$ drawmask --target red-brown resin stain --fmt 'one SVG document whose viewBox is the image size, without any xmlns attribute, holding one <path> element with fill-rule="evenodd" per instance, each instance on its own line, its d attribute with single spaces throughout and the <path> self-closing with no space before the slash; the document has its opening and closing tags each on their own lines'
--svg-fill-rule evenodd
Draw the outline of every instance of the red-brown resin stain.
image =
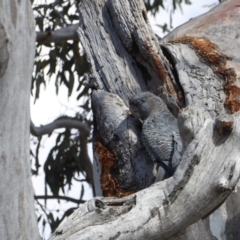
<svg viewBox="0 0 240 240">
<path fill-rule="evenodd" d="M 122 197 L 130 195 L 135 192 L 133 191 L 128 191 L 124 190 L 119 187 L 118 186 L 116 177 L 111 173 L 115 171 L 112 170 L 116 167 L 116 160 L 114 154 L 109 151 L 98 139 L 94 143 L 94 148 L 97 153 L 98 153 L 100 164 L 101 162 L 101 171 L 100 182 L 103 193 L 103 196 L 108 197 Z"/>
<path fill-rule="evenodd" d="M 147 52 L 148 57 L 146 58 L 144 58 L 143 54 L 141 57 L 143 62 L 144 61 L 148 61 L 152 67 L 157 76 L 161 79 L 162 83 L 167 91 L 170 95 L 174 96 L 175 99 L 178 99 L 179 102 L 183 102 L 183 100 L 182 95 L 177 92 L 174 87 L 163 63 L 159 55 L 154 49 L 152 45 L 152 43 L 148 37 L 144 42 L 145 51 Z"/>
<path fill-rule="evenodd" d="M 177 95 L 172 83 L 161 60 L 159 56 L 153 49 L 151 44 L 149 44 L 145 43 L 145 46 L 147 46 L 147 51 L 150 55 L 150 59 L 152 60 L 154 71 L 155 69 L 156 73 L 163 82 L 166 87 L 167 90 L 169 94 L 174 95 L 177 97 Z"/>
<path fill-rule="evenodd" d="M 199 38 L 186 36 L 184 37 L 178 38 L 170 42 L 177 43 L 187 44 L 191 46 L 195 51 L 200 58 L 209 65 L 210 65 L 214 72 L 220 76 L 225 80 L 224 89 L 227 96 L 225 102 L 225 106 L 233 113 L 240 110 L 240 88 L 233 85 L 236 81 L 237 76 L 233 68 L 228 68 L 226 62 L 227 64 L 228 57 L 218 51 L 216 45 L 207 39 L 205 38 Z"/>
</svg>

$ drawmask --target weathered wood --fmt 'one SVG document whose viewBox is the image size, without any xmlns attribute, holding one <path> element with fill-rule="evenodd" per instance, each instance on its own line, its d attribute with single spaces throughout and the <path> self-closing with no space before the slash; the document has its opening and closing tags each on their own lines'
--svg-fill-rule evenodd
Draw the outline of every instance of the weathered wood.
<svg viewBox="0 0 240 240">
<path fill-rule="evenodd" d="M 182 96 L 179 87 L 174 78 L 168 61 L 163 54 L 158 41 L 149 24 L 145 7 L 142 1 L 119 1 L 115 0 L 111 1 L 102 0 L 100 1 L 82 1 L 80 5 L 80 23 L 79 34 L 81 42 L 85 50 L 90 67 L 91 77 L 95 79 L 101 89 L 118 94 L 128 107 L 128 99 L 139 92 L 149 90 L 162 97 L 167 104 L 172 109 L 174 114 L 177 116 L 178 108 L 182 103 Z"/>
<path fill-rule="evenodd" d="M 99 239 L 175 239 L 190 239 L 195 231 L 200 238 L 207 239 L 222 236 L 220 232 L 225 231 L 226 223 L 226 217 L 217 222 L 218 215 L 227 211 L 225 205 L 212 214 L 229 196 L 236 189 L 240 174 L 240 165 L 239 161 L 240 151 L 238 145 L 240 138 L 240 115 L 237 111 L 239 98 L 239 57 L 223 44 L 215 37 L 211 38 L 211 34 L 218 31 L 219 25 L 226 27 L 229 23 L 235 31 L 235 37 L 240 33 L 238 25 L 240 14 L 236 16 L 240 10 L 236 7 L 240 1 L 226 1 L 221 5 L 202 17 L 192 20 L 162 41 L 164 57 L 149 26 L 142 4 L 133 0 L 129 1 L 83 1 L 80 7 L 80 16 L 81 21 L 79 33 L 90 64 L 90 79 L 94 82 L 97 89 L 93 94 L 93 104 L 95 116 L 95 136 L 99 137 L 105 156 L 109 156 L 105 161 L 105 168 L 109 160 L 114 159 L 114 164 L 118 166 L 119 173 L 127 166 L 133 166 L 134 158 L 128 158 L 126 145 L 135 151 L 140 147 L 138 142 L 140 129 L 134 123 L 130 121 L 127 112 L 128 99 L 135 93 L 148 89 L 162 97 L 172 112 L 178 116 L 179 127 L 184 147 L 182 159 L 174 176 L 164 181 L 155 184 L 120 200 L 100 197 L 88 202 L 74 213 L 66 222 L 56 230 L 58 234 L 53 235 L 50 239 L 65 239 L 69 236 L 73 239 L 88 239 L 93 237 Z M 113 187 L 125 186 L 129 189 L 135 189 L 127 183 L 136 183 L 128 179 L 137 179 L 135 171 L 129 176 L 125 174 L 126 183 L 114 181 Z M 136 130 L 133 141 L 130 137 L 126 137 L 124 133 L 130 130 L 125 124 L 129 122 Z M 218 24 L 210 20 L 219 18 L 220 14 L 224 16 Z M 114 133 L 119 137 L 121 144 L 114 143 Z M 200 220 L 199 225 L 193 225 L 185 231 L 184 229 Z M 146 168 L 146 174 L 150 174 L 150 170 Z M 232 44 L 236 42 L 238 38 L 234 38 Z M 115 174 L 117 180 L 121 174 Z M 124 174 L 132 173 L 124 170 Z M 122 159 L 125 164 L 120 165 Z M 161 62 L 160 66 L 155 64 Z"/>
<path fill-rule="evenodd" d="M 204 124 L 186 149 L 179 167 L 175 175 L 171 178 L 136 193 L 131 197 L 135 199 L 126 211 L 120 212 L 124 204 L 119 204 L 117 199 L 108 205 L 108 199 L 100 198 L 101 205 L 96 203 L 91 209 L 88 202 L 83 208 L 88 209 L 89 214 L 83 213 L 78 209 L 73 216 L 69 218 L 68 224 L 72 226 L 66 225 L 60 226 L 57 231 L 62 232 L 61 237 L 63 239 L 70 235 L 75 239 L 81 235 L 81 239 L 85 239 L 90 236 L 93 236 L 99 239 L 109 239 L 118 236 L 119 239 L 139 239 L 144 236 L 150 239 L 164 239 L 168 237 L 204 217 L 227 198 L 234 188 L 239 180 L 240 168 L 239 164 L 237 164 L 240 151 L 236 146 L 240 131 L 239 118 L 234 119 L 234 128 L 229 136 L 219 136 L 214 129 L 214 120 L 207 119 Z M 57 240 L 57 236 L 51 238 Z M 119 215 L 114 215 L 117 211 Z M 217 158 L 218 164 L 215 163 Z"/>
<path fill-rule="evenodd" d="M 207 111 L 214 117 L 224 113 L 235 112 L 239 110 L 239 85 L 240 73 L 239 46 L 240 48 L 239 33 L 240 29 L 238 24 L 240 17 L 239 5 L 240 1 L 224 1 L 221 5 L 200 16 L 190 20 L 185 24 L 179 27 L 169 34 L 162 40 L 162 44 L 169 50 L 175 64 L 176 71 L 182 86 L 184 85 L 186 105 L 196 104 L 200 107 L 204 106 Z M 240 233 L 236 226 L 240 224 L 240 220 L 238 208 L 238 204 L 230 204 L 230 202 L 239 202 L 239 192 L 230 196 L 225 203 L 207 219 L 192 226 L 185 232 L 184 239 L 192 239 L 194 235 L 200 239 L 212 238 L 223 239 L 236 239 L 240 237 Z M 199 94 L 202 90 L 201 85 L 208 85 L 204 88 L 205 94 Z M 191 95 L 197 95 L 198 98 L 193 99 Z"/>
</svg>

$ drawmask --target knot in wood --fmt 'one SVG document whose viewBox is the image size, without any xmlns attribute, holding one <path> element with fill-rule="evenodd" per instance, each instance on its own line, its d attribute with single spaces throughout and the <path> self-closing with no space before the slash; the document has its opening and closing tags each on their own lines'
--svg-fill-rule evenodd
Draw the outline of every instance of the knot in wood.
<svg viewBox="0 0 240 240">
<path fill-rule="evenodd" d="M 96 78 L 91 77 L 87 74 L 85 72 L 83 79 L 83 85 L 87 87 L 88 88 L 92 88 L 90 89 L 96 90 L 100 89 L 99 84 L 97 82 Z"/>
<path fill-rule="evenodd" d="M 234 187 L 229 186 L 229 182 L 226 178 L 222 178 L 222 180 L 221 178 L 217 186 L 217 191 L 221 193 L 225 192 L 229 192 L 230 190 L 230 192 L 234 191 Z"/>
<path fill-rule="evenodd" d="M 227 120 L 216 119 L 215 127 L 215 131 L 219 134 L 218 135 L 222 136 L 224 135 L 228 135 L 232 132 L 233 126 L 233 121 Z"/>
<path fill-rule="evenodd" d="M 102 201 L 101 201 L 98 199 L 96 199 L 95 202 L 95 207 L 101 209 L 106 209 L 107 208 L 106 204 Z"/>
</svg>

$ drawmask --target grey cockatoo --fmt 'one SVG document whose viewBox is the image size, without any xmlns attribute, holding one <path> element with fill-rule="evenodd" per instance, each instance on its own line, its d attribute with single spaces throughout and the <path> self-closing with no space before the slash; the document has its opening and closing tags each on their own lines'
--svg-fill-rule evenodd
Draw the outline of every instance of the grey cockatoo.
<svg viewBox="0 0 240 240">
<path fill-rule="evenodd" d="M 177 120 L 170 112 L 165 104 L 162 99 L 153 94 L 149 92 L 144 92 L 139 94 L 138 94 L 133 98 L 129 100 L 130 111 L 132 115 L 142 120 L 143 124 L 141 136 L 143 144 L 147 151 L 151 159 L 156 162 L 157 167 L 156 182 L 172 176 L 175 170 L 181 159 L 182 145 L 178 127 Z"/>
</svg>

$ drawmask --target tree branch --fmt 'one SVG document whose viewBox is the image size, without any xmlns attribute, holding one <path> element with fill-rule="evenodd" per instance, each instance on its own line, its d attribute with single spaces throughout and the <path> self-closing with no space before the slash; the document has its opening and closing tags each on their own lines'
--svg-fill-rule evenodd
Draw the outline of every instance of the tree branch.
<svg viewBox="0 0 240 240">
<path fill-rule="evenodd" d="M 46 196 L 45 195 L 41 196 L 42 195 L 36 196 L 35 194 L 34 199 L 38 200 L 41 199 L 47 200 L 50 199 L 57 199 L 69 201 L 73 202 L 77 204 L 82 204 L 86 202 L 83 200 L 79 200 L 65 196 L 58 196 L 60 195 L 56 196 L 48 196 L 50 195 Z"/>
<path fill-rule="evenodd" d="M 53 31 L 39 32 L 36 33 L 36 42 L 43 44 L 52 43 L 62 43 L 68 41 L 68 40 L 79 41 L 79 38 L 77 32 L 76 32 L 79 26 L 79 24 L 73 24 L 61 29 Z"/>
<path fill-rule="evenodd" d="M 216 121 L 211 118 L 208 113 L 202 112 L 197 108 L 190 107 L 184 110 L 181 114 L 181 120 L 186 131 L 192 131 L 187 127 L 193 127 L 194 140 L 186 139 L 189 143 L 185 150 L 180 164 L 174 176 L 164 181 L 159 182 L 148 188 L 122 199 L 110 198 L 96 198 L 86 203 L 78 209 L 73 214 L 64 225 L 59 227 L 57 231 L 63 233 L 60 237 L 64 239 L 70 236 L 74 239 L 81 234 L 81 239 L 85 239 L 90 236 L 94 236 L 99 239 L 110 239 L 116 237 L 117 232 L 121 235 L 120 239 L 132 239 L 133 234 L 135 239 L 141 239 L 143 235 L 149 239 L 165 239 L 176 233 L 204 217 L 225 200 L 232 192 L 235 188 L 239 179 L 240 173 L 238 158 L 240 151 L 237 146 L 240 132 L 240 117 L 234 118 L 223 118 Z M 219 135 L 219 128 L 224 128 L 226 121 L 232 126 L 232 130 L 224 131 Z M 193 111 L 198 113 L 190 125 L 184 123 L 189 121 L 192 116 Z M 112 100 L 112 112 L 116 107 Z M 58 236 L 53 235 L 51 239 L 59 239 Z M 112 129 L 108 132 L 113 134 Z M 117 119 L 120 116 L 115 115 Z M 161 231 L 158 230 L 161 225 Z M 134 135 L 130 136 L 134 139 Z M 201 184 L 200 188 L 197 186 Z"/>
<path fill-rule="evenodd" d="M 38 10 L 44 8 L 45 9 L 54 8 L 55 6 L 60 4 L 60 2 L 61 1 L 57 0 L 56 1 L 49 4 L 36 4 L 35 8 L 34 6 L 33 9 L 34 10 Z"/>
<path fill-rule="evenodd" d="M 72 118 L 66 117 L 61 117 L 55 120 L 51 123 L 44 126 L 38 127 L 35 126 L 31 120 L 31 124 L 30 129 L 32 135 L 38 137 L 43 136 L 41 135 L 51 134 L 55 129 L 62 128 L 74 128 L 79 130 L 83 135 L 88 136 L 90 131 L 89 127 L 87 123 L 83 123 L 78 120 Z"/>
</svg>

